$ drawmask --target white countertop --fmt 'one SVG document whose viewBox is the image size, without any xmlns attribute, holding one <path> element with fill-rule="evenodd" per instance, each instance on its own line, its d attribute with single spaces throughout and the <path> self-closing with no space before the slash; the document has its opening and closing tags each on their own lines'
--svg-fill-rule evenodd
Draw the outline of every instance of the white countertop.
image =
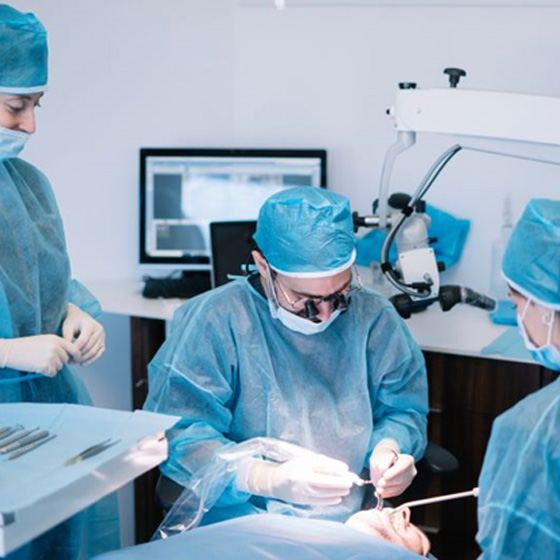
<svg viewBox="0 0 560 560">
<path fill-rule="evenodd" d="M 164 299 L 160 298 L 156 299 L 145 298 L 141 295 L 143 284 L 140 280 L 91 280 L 82 282 L 99 300 L 104 312 L 113 314 L 152 319 L 171 320 L 176 309 L 182 305 L 186 300 L 177 298 Z"/>
<path fill-rule="evenodd" d="M 423 350 L 468 356 L 481 357 L 480 350 L 492 342 L 505 331 L 506 327 L 492 323 L 487 312 L 467 305 L 457 305 L 449 312 L 442 312 L 437 303 L 422 312 L 413 314 L 411 318 L 405 321 L 415 339 Z M 154 319 L 170 320 L 174 312 L 186 300 L 176 299 L 148 299 L 141 296 L 142 283 L 134 280 L 83 281 L 100 301 L 104 312 L 135 317 Z M 486 358 L 511 361 L 526 361 L 493 354 L 482 356 Z M 526 363 L 534 363 L 527 359 Z"/>
</svg>

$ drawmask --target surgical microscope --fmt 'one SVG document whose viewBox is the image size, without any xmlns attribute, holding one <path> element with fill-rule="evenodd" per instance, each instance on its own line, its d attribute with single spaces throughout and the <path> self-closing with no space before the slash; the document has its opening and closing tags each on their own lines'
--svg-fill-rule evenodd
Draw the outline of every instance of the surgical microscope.
<svg viewBox="0 0 560 560">
<path fill-rule="evenodd" d="M 378 228 L 388 231 L 381 253 L 381 270 L 389 282 L 400 292 L 389 299 L 403 318 L 409 318 L 411 313 L 423 310 L 437 301 L 443 311 L 448 311 L 460 302 L 486 310 L 493 310 L 496 304 L 493 299 L 464 286 L 440 284 L 440 273 L 443 269 L 443 263 L 438 263 L 428 233 L 429 219 L 425 212 L 424 196 L 447 164 L 462 150 L 471 150 L 496 155 L 560 165 L 557 160 L 528 154 L 530 145 L 560 145 L 559 129 L 550 123 L 560 122 L 560 98 L 494 91 L 461 89 L 456 87 L 467 72 L 459 68 L 445 68 L 444 72 L 449 78 L 449 88 L 419 89 L 414 82 L 399 82 L 394 105 L 385 112 L 393 120 L 397 133 L 397 140 L 387 151 L 382 168 L 378 198 L 373 205 L 373 215 L 361 215 L 354 211 L 354 227 Z M 412 195 L 397 193 L 389 195 L 391 173 L 397 156 L 415 144 L 417 132 L 456 135 L 480 139 L 512 141 L 507 151 L 456 144 L 441 154 L 430 168 Z M 389 261 L 389 250 L 395 242 L 398 256 L 395 265 Z"/>
</svg>

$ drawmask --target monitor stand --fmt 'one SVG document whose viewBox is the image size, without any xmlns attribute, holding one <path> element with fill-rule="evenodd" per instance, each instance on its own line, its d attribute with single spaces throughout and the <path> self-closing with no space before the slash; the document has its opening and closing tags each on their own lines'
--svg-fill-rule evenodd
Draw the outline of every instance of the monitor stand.
<svg viewBox="0 0 560 560">
<path fill-rule="evenodd" d="M 147 275 L 144 279 L 145 283 L 143 288 L 142 295 L 147 298 L 190 298 L 202 293 L 211 289 L 210 271 L 183 271 L 180 277 L 153 278 Z"/>
</svg>

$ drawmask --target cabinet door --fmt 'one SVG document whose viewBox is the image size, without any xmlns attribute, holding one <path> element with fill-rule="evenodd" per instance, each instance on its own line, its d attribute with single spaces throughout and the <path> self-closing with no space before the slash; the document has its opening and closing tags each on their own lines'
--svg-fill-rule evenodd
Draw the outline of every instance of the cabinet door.
<svg viewBox="0 0 560 560">
<path fill-rule="evenodd" d="M 542 368 L 536 365 L 454 355 L 425 352 L 430 389 L 429 439 L 441 445 L 456 456 L 460 464 L 459 470 L 455 473 L 434 479 L 428 495 L 457 492 L 472 489 L 477 483 L 493 421 L 499 414 L 542 386 Z M 434 555 L 443 558 L 476 558 L 479 554 L 475 539 L 477 525 L 476 512 L 476 500 L 468 499 L 425 507 L 422 511 L 414 512 L 414 520 L 422 524 L 424 520 L 433 542 Z"/>
</svg>

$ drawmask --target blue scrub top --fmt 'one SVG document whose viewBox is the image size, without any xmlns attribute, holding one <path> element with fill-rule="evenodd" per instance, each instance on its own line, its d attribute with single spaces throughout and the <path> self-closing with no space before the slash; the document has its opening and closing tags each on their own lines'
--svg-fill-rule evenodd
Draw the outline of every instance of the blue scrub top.
<svg viewBox="0 0 560 560">
<path fill-rule="evenodd" d="M 494 423 L 479 482 L 480 489 L 478 513 L 478 531 L 477 538 L 484 559 L 546 559 L 560 558 L 560 378 L 558 380 L 524 399 L 499 417 Z"/>
<path fill-rule="evenodd" d="M 236 281 L 192 299 L 176 312 L 170 335 L 149 366 L 149 394 L 145 404 L 146 410 L 182 416 L 182 420 L 169 432 L 169 458 L 162 468 L 163 473 L 188 489 L 194 480 L 207 479 L 204 471 L 213 472 L 220 451 L 255 437 L 268 437 L 292 443 L 346 462 L 357 474 L 367 467 L 372 448 L 384 438 L 395 438 L 404 452 L 421 458 L 426 443 L 427 385 L 424 359 L 406 326 L 386 298 L 364 289 L 353 295 L 348 311 L 342 314 L 323 332 L 309 336 L 292 331 L 271 316 L 266 298 L 260 293 L 254 278 Z M 261 511 L 343 521 L 362 506 L 362 489 L 357 487 L 338 506 L 320 507 L 295 506 L 278 500 L 253 498 L 230 483 L 204 521 L 219 520 Z M 210 509 L 215 503 L 204 503 L 204 510 Z"/>
</svg>

